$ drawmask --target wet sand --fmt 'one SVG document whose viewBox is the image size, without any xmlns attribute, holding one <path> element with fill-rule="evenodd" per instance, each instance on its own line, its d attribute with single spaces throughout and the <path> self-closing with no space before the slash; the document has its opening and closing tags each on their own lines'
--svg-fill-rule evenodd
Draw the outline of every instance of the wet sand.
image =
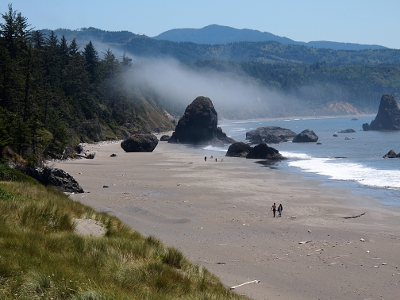
<svg viewBox="0 0 400 300">
<path fill-rule="evenodd" d="M 52 165 L 71 173 L 87 193 L 71 195 L 72 198 L 96 209 L 115 215 L 128 225 L 146 236 L 153 235 L 169 246 L 177 247 L 191 261 L 202 265 L 219 277 L 224 284 L 229 287 L 253 280 L 261 280 L 258 284 L 252 283 L 236 288 L 237 293 L 247 295 L 254 299 L 399 299 L 400 290 L 400 209 L 381 206 L 376 199 L 356 195 L 347 190 L 319 186 L 319 182 L 301 179 L 301 177 L 265 167 L 250 160 L 220 156 L 206 161 L 203 154 L 190 152 L 183 146 L 160 142 L 152 153 L 124 153 L 118 141 L 87 145 L 86 149 L 97 152 L 93 160 L 87 159 L 58 162 Z M 273 217 L 270 208 L 274 202 L 283 205 L 282 217 Z M 116 152 L 116 157 L 109 156 Z"/>
</svg>

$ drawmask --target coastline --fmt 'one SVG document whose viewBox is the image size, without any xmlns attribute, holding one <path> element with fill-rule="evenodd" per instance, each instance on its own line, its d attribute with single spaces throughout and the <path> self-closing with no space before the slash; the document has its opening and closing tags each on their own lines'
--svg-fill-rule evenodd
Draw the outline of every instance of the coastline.
<svg viewBox="0 0 400 300">
<path fill-rule="evenodd" d="M 200 150 L 191 152 L 182 145 L 160 142 L 152 153 L 125 153 L 120 146 L 120 142 L 106 142 L 87 146 L 97 154 L 94 160 L 59 161 L 55 166 L 65 170 L 73 176 L 88 193 L 71 195 L 72 198 L 96 209 L 115 215 L 128 225 L 144 235 L 153 235 L 166 244 L 178 248 L 191 261 L 202 265 L 219 277 L 226 286 L 233 286 L 253 280 L 260 280 L 260 284 L 249 284 L 236 289 L 236 293 L 245 294 L 254 299 L 347 299 L 352 298 L 361 299 L 375 298 L 396 299 L 400 282 L 400 263 L 398 259 L 398 250 L 400 246 L 400 209 L 380 205 L 376 199 L 354 194 L 348 190 L 339 188 L 321 187 L 320 182 L 302 179 L 300 175 L 287 173 L 262 166 L 250 160 L 220 156 L 224 161 L 205 160 Z M 273 218 L 270 209 L 273 202 L 282 203 L 284 208 L 282 217 Z M 109 156 L 116 152 L 116 157 Z"/>
</svg>

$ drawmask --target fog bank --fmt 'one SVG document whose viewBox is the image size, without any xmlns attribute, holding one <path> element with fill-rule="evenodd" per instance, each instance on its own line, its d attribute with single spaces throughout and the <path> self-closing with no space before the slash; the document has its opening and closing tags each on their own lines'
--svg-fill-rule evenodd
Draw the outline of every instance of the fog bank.
<svg viewBox="0 0 400 300">
<path fill-rule="evenodd" d="M 125 81 L 127 86 L 137 86 L 150 89 L 154 91 L 159 95 L 161 103 L 168 109 L 168 107 L 181 107 L 183 111 L 197 96 L 204 96 L 210 98 L 219 114 L 228 117 L 234 115 L 238 116 L 242 115 L 248 118 L 250 114 L 253 118 L 270 117 L 273 110 L 279 115 L 282 107 L 289 101 L 293 103 L 294 99 L 288 99 L 277 92 L 268 89 L 254 82 L 250 82 L 248 78 L 239 78 L 233 74 L 220 73 L 216 71 L 198 71 L 185 66 L 172 59 L 159 59 L 137 58 L 133 59 L 132 69 L 126 74 Z"/>
</svg>

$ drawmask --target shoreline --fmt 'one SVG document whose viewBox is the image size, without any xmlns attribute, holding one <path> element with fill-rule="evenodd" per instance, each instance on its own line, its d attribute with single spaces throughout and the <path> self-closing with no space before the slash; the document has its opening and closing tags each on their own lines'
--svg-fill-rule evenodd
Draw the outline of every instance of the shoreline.
<svg viewBox="0 0 400 300">
<path fill-rule="evenodd" d="M 241 120 L 231 119 L 225 119 L 223 118 L 218 121 L 218 126 L 224 123 L 234 123 L 255 122 L 275 121 L 294 120 L 301 120 L 322 119 L 343 118 L 371 117 L 375 119 L 376 115 L 377 114 L 360 114 L 356 115 L 332 115 L 310 116 L 295 116 L 289 117 L 267 118 L 245 119 Z"/>
<path fill-rule="evenodd" d="M 59 162 L 54 165 L 70 173 L 88 193 L 71 195 L 73 199 L 90 206 L 99 211 L 105 211 L 118 217 L 126 224 L 146 236 L 153 235 L 169 246 L 177 248 L 191 261 L 204 266 L 219 278 L 228 287 L 259 279 L 260 283 L 238 287 L 235 291 L 255 299 L 343 299 L 354 298 L 358 299 L 379 298 L 396 299 L 400 283 L 400 263 L 397 258 L 400 245 L 400 210 L 375 204 L 376 199 L 354 194 L 348 190 L 339 188 L 321 187 L 318 181 L 304 179 L 299 175 L 263 167 L 251 160 L 225 157 L 222 163 L 211 160 L 204 161 L 204 154 L 186 152 L 183 146 L 161 142 L 152 153 L 124 153 L 118 141 L 87 146 L 97 153 L 95 159 Z M 273 202 L 283 203 L 283 217 L 273 218 L 270 209 Z M 113 153 L 117 153 L 117 157 L 109 157 Z"/>
</svg>

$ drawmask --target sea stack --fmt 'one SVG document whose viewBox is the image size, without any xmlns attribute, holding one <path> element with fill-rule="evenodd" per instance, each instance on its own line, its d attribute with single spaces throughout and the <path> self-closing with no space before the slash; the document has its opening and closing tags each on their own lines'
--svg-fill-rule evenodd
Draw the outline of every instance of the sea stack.
<svg viewBox="0 0 400 300">
<path fill-rule="evenodd" d="M 378 113 L 374 120 L 373 120 L 369 126 L 366 126 L 369 124 L 363 124 L 364 131 L 369 130 L 373 130 L 377 131 L 382 130 L 400 130 L 400 110 L 394 97 L 390 94 L 386 94 L 382 96 L 379 107 Z"/>
<path fill-rule="evenodd" d="M 211 100 L 207 97 L 199 96 L 187 107 L 184 114 L 180 119 L 171 137 L 168 141 L 170 143 L 197 144 L 215 144 L 219 145 L 224 144 L 229 144 L 235 142 L 234 140 L 226 136 L 226 134 L 222 132 L 221 128 L 217 127 L 218 121 L 218 116 Z"/>
</svg>

